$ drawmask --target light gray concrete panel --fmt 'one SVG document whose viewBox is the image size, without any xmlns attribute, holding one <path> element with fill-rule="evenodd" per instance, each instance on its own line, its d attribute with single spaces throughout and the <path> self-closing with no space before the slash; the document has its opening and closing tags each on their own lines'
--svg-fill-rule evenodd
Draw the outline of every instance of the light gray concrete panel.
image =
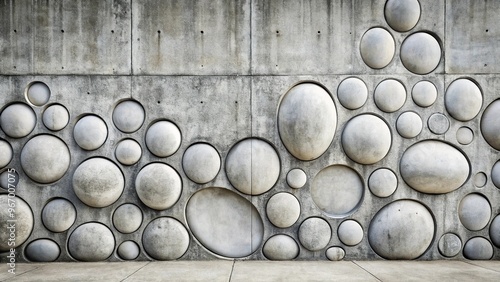
<svg viewBox="0 0 500 282">
<path fill-rule="evenodd" d="M 147 0 L 132 1 L 133 17 L 133 74 L 159 74 L 176 75 L 180 74 L 197 75 L 209 75 L 248 74 L 250 66 L 250 0 L 223 0 L 211 1 L 181 0 L 169 1 Z"/>
</svg>

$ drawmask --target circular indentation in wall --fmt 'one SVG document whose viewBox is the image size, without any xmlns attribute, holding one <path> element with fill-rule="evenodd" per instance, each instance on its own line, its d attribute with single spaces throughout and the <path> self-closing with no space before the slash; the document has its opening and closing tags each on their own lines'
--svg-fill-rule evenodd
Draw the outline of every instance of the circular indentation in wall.
<svg viewBox="0 0 500 282">
<path fill-rule="evenodd" d="M 274 195 L 269 199 L 267 203 L 266 210 L 267 216 L 270 222 L 277 227 L 282 228 L 286 228 L 292 226 L 298 219 L 300 215 L 301 209 L 300 204 L 296 197 L 289 193 L 283 192 Z"/>
<path fill-rule="evenodd" d="M 491 179 L 494 185 L 498 188 L 500 188 L 500 161 L 497 161 L 493 166 L 491 172 Z"/>
<path fill-rule="evenodd" d="M 227 176 L 232 185 L 241 192 L 250 195 L 260 195 L 270 190 L 276 183 L 280 174 L 280 159 L 275 149 L 268 143 L 260 139 L 252 138 L 242 140 L 233 146 L 228 153 L 225 167 Z"/>
<path fill-rule="evenodd" d="M 22 149 L 20 159 L 23 170 L 30 178 L 36 182 L 44 184 L 55 182 L 63 177 L 69 167 L 71 159 L 70 152 L 66 144 L 58 138 L 54 136 L 45 134 L 36 136 L 29 140 Z"/>
<path fill-rule="evenodd" d="M 395 30 L 399 32 L 405 32 L 410 30 L 415 27 L 419 20 L 421 11 L 419 1 L 417 0 L 407 0 L 403 1 L 397 0 L 388 0 L 385 5 L 384 12 L 385 18 L 390 27 Z"/>
<path fill-rule="evenodd" d="M 124 189 L 125 182 L 123 174 L 117 165 L 107 159 L 98 157 L 87 160 L 81 163 L 76 169 L 73 176 L 72 184 L 75 194 L 82 202 L 91 207 L 100 208 L 108 206 L 115 202 L 121 195 Z"/>
<path fill-rule="evenodd" d="M 331 238 L 332 233 L 331 228 L 328 222 L 321 218 L 315 217 L 311 217 L 303 221 L 299 228 L 298 233 L 299 240 L 302 246 L 308 250 L 313 252 L 321 250 L 327 246 Z"/>
<path fill-rule="evenodd" d="M 263 221 L 258 211 L 252 203 L 236 193 L 224 188 L 212 187 L 202 189 L 195 193 L 189 200 L 186 206 L 186 219 L 190 229 L 196 238 L 204 247 L 213 252 L 224 257 L 237 258 L 246 257 L 259 249 L 263 239 L 264 231 Z"/>
<path fill-rule="evenodd" d="M 470 80 L 471 79 L 458 79 L 452 82 L 448 87 L 445 94 L 445 106 L 448 113 L 457 120 L 462 121 L 467 121 L 471 120 L 478 115 L 481 109 L 483 101 L 482 93 L 477 84 Z"/>
<path fill-rule="evenodd" d="M 278 234 L 271 237 L 267 240 L 262 249 L 262 251 L 265 257 L 271 260 L 293 260 L 298 256 L 299 252 L 299 247 L 296 241 L 291 237 L 287 235 L 282 234 Z"/>
<path fill-rule="evenodd" d="M 500 119 L 500 100 L 496 100 L 488 105 L 486 109 L 485 109 L 481 118 L 481 131 L 484 138 L 490 146 L 497 150 L 500 150 L 500 122 L 498 122 Z"/>
<path fill-rule="evenodd" d="M 478 172 L 474 177 L 474 186 L 478 187 L 476 188 L 481 188 L 485 186 L 487 182 L 487 177 L 485 173 L 483 172 Z"/>
<path fill-rule="evenodd" d="M 51 92 L 49 88 L 45 83 L 38 81 L 29 84 L 27 88 L 26 94 L 26 98 L 28 102 L 35 106 L 42 106 L 46 104 L 49 100 L 51 95 Z"/>
<path fill-rule="evenodd" d="M 24 137 L 28 135 L 32 132 L 35 127 L 37 119 L 35 113 L 32 108 L 25 104 L 21 103 L 14 103 L 4 108 L 0 116 L 0 126 L 5 134 L 12 138 L 20 138 Z"/>
<path fill-rule="evenodd" d="M 491 208 L 490 204 L 488 200 L 485 196 L 476 193 L 472 193 L 465 196 L 460 202 L 458 209 L 458 215 L 461 222 L 466 228 L 473 231 L 477 231 L 481 230 L 486 227 L 490 220 L 491 216 Z"/>
<path fill-rule="evenodd" d="M 59 257 L 60 253 L 60 249 L 57 243 L 49 239 L 38 239 L 29 243 L 26 247 L 24 251 L 27 259 L 33 262 L 50 262 L 54 261 Z"/>
<path fill-rule="evenodd" d="M 386 67 L 392 60 L 394 56 L 395 52 L 395 44 L 394 39 L 390 33 L 385 29 L 377 27 L 368 30 L 362 37 L 360 43 L 360 50 L 361 56 L 366 65 L 374 69 L 380 69 Z"/>
<path fill-rule="evenodd" d="M 401 114 L 398 118 L 396 122 L 396 128 L 399 135 L 405 138 L 413 138 L 419 135 L 422 129 L 423 125 L 422 120 L 418 114 L 414 112 L 409 111 Z"/>
<path fill-rule="evenodd" d="M 434 113 L 429 117 L 427 122 L 429 130 L 433 133 L 439 135 L 445 134 L 448 130 L 450 125 L 449 119 L 443 114 L 439 113 Z"/>
<path fill-rule="evenodd" d="M 455 190 L 461 187 L 467 180 L 470 173 L 470 166 L 467 157 L 459 150 L 447 143 L 436 140 L 425 140 L 409 147 L 403 154 L 400 161 L 400 172 L 403 179 L 410 187 L 422 193 L 435 194 L 444 194 Z"/>
<path fill-rule="evenodd" d="M 7 190 L 10 188 L 17 188 L 17 185 L 19 181 L 19 175 L 17 171 L 15 169 L 11 168 L 7 168 L 0 173 L 0 188 Z"/>
<path fill-rule="evenodd" d="M 336 130 L 337 116 L 336 108 L 331 96 L 324 88 L 317 84 L 311 83 L 302 83 L 293 87 L 283 96 L 278 109 L 278 128 L 280 137 L 284 145 L 290 154 L 299 160 L 308 161 L 318 158 L 326 151 L 332 142 Z"/>
<path fill-rule="evenodd" d="M 120 102 L 114 109 L 112 116 L 113 122 L 118 129 L 123 132 L 127 133 L 131 133 L 137 131 L 142 125 L 144 121 L 145 117 L 145 113 L 144 109 L 140 103 L 134 100 L 128 100 Z"/>
<path fill-rule="evenodd" d="M 427 74 L 433 71 L 438 66 L 441 59 L 441 46 L 435 37 L 428 33 L 424 32 L 417 32 L 407 37 L 402 43 L 400 53 L 401 60 L 406 69 L 416 74 Z"/>
<path fill-rule="evenodd" d="M 173 206 L 178 200 L 182 192 L 182 181 L 176 170 L 170 166 L 162 163 L 151 163 L 142 168 L 137 175 L 135 182 L 135 186 L 138 197 L 147 207 L 157 210 L 164 210 Z"/>
<path fill-rule="evenodd" d="M 150 126 L 147 131 L 145 139 L 148 150 L 154 155 L 158 157 L 167 157 L 173 155 L 177 151 L 180 146 L 182 137 L 179 128 L 173 123 L 169 121 L 157 121 Z"/>
<path fill-rule="evenodd" d="M 353 110 L 357 109 L 363 106 L 366 102 L 368 95 L 368 90 L 366 84 L 360 79 L 356 77 L 350 77 L 343 80 L 339 85 L 337 90 L 337 94 L 339 101 L 341 105 L 348 109 Z"/>
<path fill-rule="evenodd" d="M 456 136 L 457 142 L 461 144 L 462 145 L 467 145 L 471 143 L 474 139 L 474 132 L 468 127 L 463 126 L 465 127 L 460 127 L 457 131 Z"/>
<path fill-rule="evenodd" d="M 115 151 L 115 156 L 118 161 L 123 165 L 133 165 L 137 163 L 140 159 L 142 155 L 142 149 L 139 143 L 132 139 L 124 139 L 117 144 Z"/>
<path fill-rule="evenodd" d="M 348 246 L 354 246 L 359 244 L 362 240 L 364 235 L 363 234 L 363 229 L 359 223 L 357 221 L 353 220 L 347 220 L 342 222 L 339 226 L 337 231 L 339 239 L 342 243 Z"/>
<path fill-rule="evenodd" d="M 142 240 L 144 249 L 149 256 L 157 260 L 171 260 L 180 259 L 187 250 L 189 246 L 190 238 L 189 234 L 184 225 L 177 220 L 171 217 L 160 217 L 150 222 L 144 230 Z"/>
<path fill-rule="evenodd" d="M 110 229 L 106 226 L 100 223 L 94 222 L 88 222 L 90 223 L 85 223 L 77 227 L 69 237 L 68 244 L 68 250 L 72 257 L 76 259 L 76 260 L 90 262 L 102 261 L 110 257 L 114 250 L 115 246 L 115 239 Z"/>
<path fill-rule="evenodd" d="M 326 251 L 326 257 L 331 261 L 339 261 L 344 259 L 345 255 L 345 250 L 340 247 L 335 246 L 328 248 Z"/>
<path fill-rule="evenodd" d="M 412 89 L 412 98 L 415 103 L 416 104 L 421 107 L 428 107 L 434 104 L 437 98 L 438 93 L 436 87 L 432 82 L 423 80 L 416 83 Z"/>
<path fill-rule="evenodd" d="M 374 94 L 374 100 L 378 108 L 383 111 L 389 113 L 394 112 L 400 109 L 404 104 L 406 100 L 406 90 L 404 86 L 400 81 L 393 79 L 386 79 L 379 83 L 376 88 Z"/>
<path fill-rule="evenodd" d="M 66 127 L 69 121 L 70 116 L 68 110 L 63 106 L 59 104 L 53 104 L 46 108 L 43 113 L 42 120 L 46 128 L 53 131 L 57 131 L 61 130 Z"/>
<path fill-rule="evenodd" d="M 288 185 L 292 188 L 297 189 L 301 188 L 305 185 L 307 181 L 307 177 L 305 173 L 302 169 L 296 168 L 295 169 L 291 169 L 287 174 L 286 180 Z"/>
<path fill-rule="evenodd" d="M 106 124 L 101 118 L 95 115 L 86 115 L 79 119 L 74 127 L 73 132 L 74 138 L 79 147 L 85 150 L 95 150 L 102 146 L 107 139 L 108 131 Z"/>
<path fill-rule="evenodd" d="M 0 233 L 0 252 L 8 252 L 14 246 L 17 248 L 21 246 L 29 237 L 33 229 L 34 223 L 34 219 L 32 211 L 28 204 L 18 196 L 12 197 L 10 193 L 8 194 L 0 194 L 0 227 L 2 231 Z M 15 203 L 15 213 L 12 215 L 12 203 L 13 199 Z M 13 220 L 15 220 L 15 227 L 12 228 Z"/>
<path fill-rule="evenodd" d="M 429 247 L 434 239 L 435 225 L 434 218 L 428 209 L 420 203 L 412 200 L 398 200 L 387 205 L 380 210 L 373 218 L 370 224 L 368 232 L 368 239 L 371 246 L 378 255 L 386 259 L 403 260 L 415 259 L 421 256 Z"/>
<path fill-rule="evenodd" d="M 65 231 L 69 229 L 74 223 L 77 215 L 76 210 L 73 204 L 69 201 L 65 199 L 60 198 L 56 198 L 47 203 L 43 208 L 41 217 L 44 225 L 48 230 L 56 233 Z"/>
<path fill-rule="evenodd" d="M 143 217 L 142 212 L 140 208 L 133 204 L 123 204 L 114 211 L 113 216 L 113 225 L 119 232 L 124 233 L 130 233 L 134 232 L 139 229 L 142 223 Z"/>
<path fill-rule="evenodd" d="M 363 114 L 355 117 L 348 121 L 343 131 L 341 139 L 342 146 L 346 155 L 355 162 L 362 164 L 373 164 L 383 159 L 389 151 L 392 141 L 391 131 L 385 121 L 377 116 L 370 114 Z"/>
<path fill-rule="evenodd" d="M 456 234 L 450 233 L 445 233 L 440 239 L 438 245 L 439 252 L 444 256 L 447 257 L 453 257 L 457 255 L 460 251 L 462 248 L 462 242 L 460 238 Z"/>
<path fill-rule="evenodd" d="M 211 181 L 216 177 L 220 170 L 221 166 L 221 159 L 216 149 L 212 146 L 208 144 L 202 143 L 198 143 L 190 146 L 184 153 L 182 161 L 183 168 L 186 175 L 189 179 L 196 183 L 202 184 L 207 183 Z"/>
<path fill-rule="evenodd" d="M 500 248 L 500 215 L 497 215 L 493 220 L 490 225 L 489 233 L 490 237 L 491 240 L 496 247 Z"/>
<path fill-rule="evenodd" d="M 120 258 L 124 260 L 132 260 L 136 259 L 139 255 L 140 253 L 140 249 L 137 243 L 133 242 L 135 241 L 128 240 L 121 243 L 117 249 L 117 253 Z"/>
<path fill-rule="evenodd" d="M 464 246 L 463 250 L 463 254 L 465 258 L 472 260 L 490 260 L 494 253 L 493 247 L 491 243 L 485 238 L 481 237 L 474 237 L 467 241 Z"/>
<path fill-rule="evenodd" d="M 0 169 L 6 167 L 11 161 L 13 157 L 13 150 L 11 146 L 7 141 L 0 139 Z"/>
<path fill-rule="evenodd" d="M 383 198 L 388 197 L 394 193 L 397 188 L 398 184 L 397 176 L 395 174 L 392 170 L 385 168 L 381 168 L 374 171 L 370 176 L 368 181 L 368 185 L 370 190 L 375 196 Z"/>
<path fill-rule="evenodd" d="M 311 187 L 311 196 L 315 204 L 324 212 L 329 216 L 334 217 L 345 217 L 354 212 L 361 204 L 364 194 L 364 186 L 362 178 L 356 171 L 349 167 L 341 165 L 332 165 L 321 170 L 314 178 Z"/>
</svg>

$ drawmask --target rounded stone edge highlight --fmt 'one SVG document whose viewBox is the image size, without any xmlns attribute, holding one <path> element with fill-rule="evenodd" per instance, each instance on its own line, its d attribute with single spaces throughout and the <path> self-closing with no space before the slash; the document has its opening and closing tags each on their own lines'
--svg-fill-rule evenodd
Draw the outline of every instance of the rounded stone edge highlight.
<svg viewBox="0 0 500 282">
<path fill-rule="evenodd" d="M 146 112 L 143 105 L 138 101 L 134 99 L 126 99 L 119 101 L 114 107 L 112 113 L 112 121 L 114 126 L 119 130 L 124 133 L 133 133 L 140 129 L 144 124 L 146 117 Z M 135 123 L 135 121 L 132 121 L 127 123 L 127 121 L 123 122 L 124 121 L 120 120 L 121 116 L 116 116 L 115 114 L 117 110 L 121 111 L 120 105 L 127 107 L 126 103 L 127 104 L 131 104 L 139 106 L 139 107 L 142 111 L 142 117 L 139 117 L 141 120 L 140 124 L 129 124 L 131 123 Z M 133 127 L 129 128 L 127 128 L 131 126 Z"/>
<path fill-rule="evenodd" d="M 396 44 L 393 36 L 387 29 L 380 27 L 372 27 L 367 30 L 362 36 L 360 40 L 359 50 L 361 58 L 365 64 L 369 67 L 373 69 L 382 69 L 388 66 L 394 59 L 396 51 Z M 365 36 L 379 37 L 377 40 L 378 45 L 385 45 L 383 46 L 373 46 L 372 42 L 367 42 L 365 41 L 374 38 L 365 39 Z M 387 54 L 380 56 L 380 48 L 389 48 L 389 50 L 381 50 Z M 375 54 L 366 53 L 365 49 L 373 50 L 377 50 Z M 387 40 L 390 40 L 392 44 L 389 44 L 389 42 L 382 42 Z M 379 38 L 383 35 L 385 38 Z"/>
<path fill-rule="evenodd" d="M 70 119 L 70 115 L 69 111 L 64 105 L 57 103 L 54 103 L 47 105 L 42 114 L 42 122 L 45 127 L 51 131 L 55 131 L 53 132 L 59 131 L 65 128 L 69 123 Z M 53 125 L 48 125 L 49 122 L 46 114 L 48 110 L 54 109 L 55 108 L 61 108 L 66 112 L 67 116 L 68 117 L 63 117 L 65 118 L 57 121 L 60 123 L 62 124 Z M 60 118 L 62 117 L 57 117 Z"/>
<path fill-rule="evenodd" d="M 40 238 L 30 241 L 32 242 L 28 243 L 24 249 L 24 254 L 27 259 L 32 262 L 52 262 L 57 260 L 60 256 L 61 252 L 61 248 L 56 242 L 51 239 L 47 238 Z M 47 250 L 47 248 L 52 248 L 52 250 Z M 53 248 L 57 248 L 57 252 L 55 249 Z"/>
<path fill-rule="evenodd" d="M 407 32 L 413 29 L 418 23 L 421 17 L 421 6 L 418 0 L 411 2 L 407 1 L 395 1 L 387 0 L 384 6 L 384 16 L 387 23 L 392 29 L 398 32 Z M 409 9 L 415 8 L 414 4 L 418 5 L 418 12 Z M 401 17 L 406 18 L 406 22 L 402 21 Z M 395 7 L 391 6 L 394 2 L 396 2 Z"/>
<path fill-rule="evenodd" d="M 49 86 L 45 83 L 41 81 L 33 81 L 29 83 L 25 89 L 25 91 L 24 95 L 27 102 L 31 105 L 36 107 L 40 107 L 45 105 L 50 99 L 52 92 Z M 36 97 L 38 96 L 32 97 L 30 96 L 31 90 L 30 92 L 32 86 L 43 87 L 41 88 L 46 88 L 47 92 L 47 95 L 41 95 L 45 97 Z M 41 101 L 36 101 L 39 100 Z"/>
<path fill-rule="evenodd" d="M 459 254 L 462 248 L 462 241 L 459 236 L 453 233 L 444 233 L 439 240 L 438 245 L 438 249 L 441 255 L 442 255 L 449 258 L 453 257 Z"/>
<path fill-rule="evenodd" d="M 183 141 L 182 132 L 179 127 L 176 123 L 170 120 L 166 119 L 159 119 L 151 122 L 147 128 L 145 132 L 144 138 L 144 142 L 149 152 L 156 157 L 160 158 L 164 158 L 169 157 L 177 153 L 181 146 Z M 150 130 L 158 131 L 155 127 L 161 126 L 164 122 L 168 126 L 172 125 L 172 130 L 177 130 L 174 132 L 168 132 L 169 134 L 172 133 L 176 136 L 171 144 L 166 144 L 173 147 L 171 148 L 162 148 L 160 144 L 154 142 L 153 139 L 161 139 L 153 135 L 158 133 Z M 159 136 L 163 138 L 165 136 Z M 159 141 L 165 141 L 161 140 Z"/>
<path fill-rule="evenodd" d="M 73 128 L 73 138 L 74 140 L 80 148 L 86 151 L 92 151 L 96 150 L 100 148 L 105 144 L 109 137 L 109 130 L 108 126 L 102 117 L 92 113 L 87 113 L 80 116 L 76 122 Z M 96 122 L 101 126 L 103 125 L 105 126 L 100 128 L 92 127 L 92 128 L 97 130 L 97 131 L 101 130 L 106 132 L 105 136 L 101 136 L 101 132 L 93 132 L 99 135 L 97 140 L 93 140 L 86 135 L 88 128 L 79 128 L 86 125 L 79 123 L 86 118 L 97 118 Z M 81 132 L 83 130 L 86 132 Z"/>
</svg>

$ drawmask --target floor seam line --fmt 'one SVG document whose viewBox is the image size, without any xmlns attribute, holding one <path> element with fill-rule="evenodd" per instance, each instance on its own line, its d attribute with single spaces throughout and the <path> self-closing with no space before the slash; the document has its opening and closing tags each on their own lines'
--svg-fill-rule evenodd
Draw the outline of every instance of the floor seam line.
<svg viewBox="0 0 500 282">
<path fill-rule="evenodd" d="M 135 271 L 122 280 L 119 280 L 122 282 L 128 279 L 139 271 L 143 269 L 143 268 L 147 266 L 151 263 L 153 262 L 151 261 L 150 261 L 147 263 L 146 264 Z"/>
<path fill-rule="evenodd" d="M 0 280 L 1 281 L 7 281 L 14 278 L 19 277 L 27 273 L 37 270 L 46 266 L 45 264 L 43 265 L 41 265 L 35 268 L 24 272 L 19 274 L 15 274 L 11 277 L 4 279 Z"/>
<path fill-rule="evenodd" d="M 500 273 L 500 271 L 499 270 L 491 269 L 486 267 L 480 266 L 482 265 L 477 265 L 467 261 L 462 261 L 470 265 L 478 267 L 482 269 L 488 270 Z"/>
<path fill-rule="evenodd" d="M 371 275 L 372 276 L 379 281 L 383 281 L 380 279 L 376 276 L 366 269 L 362 267 L 362 266 L 357 263 L 355 262 L 357 261 L 352 261 L 352 263 L 353 263 L 360 268 Z"/>
<path fill-rule="evenodd" d="M 235 263 L 237 261 L 233 260 L 233 265 L 232 263 L 231 271 L 230 273 L 228 282 L 231 282 L 232 277 L 234 269 Z"/>
</svg>

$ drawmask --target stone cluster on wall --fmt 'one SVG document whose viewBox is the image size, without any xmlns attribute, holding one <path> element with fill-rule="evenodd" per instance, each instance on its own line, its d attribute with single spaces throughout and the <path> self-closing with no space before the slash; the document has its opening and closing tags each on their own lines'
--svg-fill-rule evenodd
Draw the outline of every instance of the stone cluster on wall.
<svg viewBox="0 0 500 282">
<path fill-rule="evenodd" d="M 257 34 L 258 40 L 270 42 L 270 55 L 255 46 L 254 57 L 271 59 L 259 61 L 249 73 L 231 74 L 237 66 L 231 58 L 245 65 L 245 51 L 229 55 L 208 73 L 193 71 L 194 65 L 179 66 L 175 74 L 164 70 L 178 59 L 157 55 L 150 37 L 156 36 L 158 45 L 180 31 L 181 42 L 191 42 L 185 30 L 149 30 L 151 23 L 147 18 L 129 14 L 131 9 L 151 11 L 152 1 L 102 1 L 103 9 L 137 20 L 142 38 L 132 35 L 131 63 L 136 62 L 136 73 L 62 74 L 60 70 L 18 74 L 2 65 L 0 110 L 0 221 L 3 227 L 14 215 L 16 222 L 15 245 L 18 259 L 31 262 L 205 259 L 334 260 L 353 259 L 499 259 L 500 240 L 500 101 L 496 92 L 500 81 L 498 76 L 448 72 L 444 65 L 449 50 L 443 32 L 419 25 L 439 20 L 424 12 L 443 11 L 446 4 L 414 0 L 373 1 L 371 13 L 375 15 L 359 26 L 353 41 L 344 43 L 355 70 L 309 72 L 305 61 L 304 73 L 290 73 L 296 66 L 280 57 L 289 50 L 278 38 L 289 36 L 285 30 L 269 28 L 276 42 L 267 35 Z M 215 2 L 235 18 L 235 26 L 260 20 L 274 22 L 268 14 L 291 10 L 279 1 L 220 1 Z M 181 1 L 161 2 L 159 9 L 170 15 L 181 9 L 210 5 L 193 0 L 179 8 Z M 220 53 L 206 54 L 205 47 L 194 44 L 183 55 L 185 60 L 193 48 L 201 50 L 200 67 L 207 70 Z M 2 227 L 0 242 L 2 258 L 11 250 L 9 231 Z M 326 1 L 344 13 L 342 1 Z M 360 8 L 366 17 L 365 4 L 356 2 L 348 9 Z M 11 194 L 15 194 L 15 211 L 8 210 Z M 208 38 L 211 31 L 204 28 L 197 37 Z M 303 1 L 313 11 L 314 1 Z M 314 36 L 325 36 L 319 30 Z"/>
</svg>

